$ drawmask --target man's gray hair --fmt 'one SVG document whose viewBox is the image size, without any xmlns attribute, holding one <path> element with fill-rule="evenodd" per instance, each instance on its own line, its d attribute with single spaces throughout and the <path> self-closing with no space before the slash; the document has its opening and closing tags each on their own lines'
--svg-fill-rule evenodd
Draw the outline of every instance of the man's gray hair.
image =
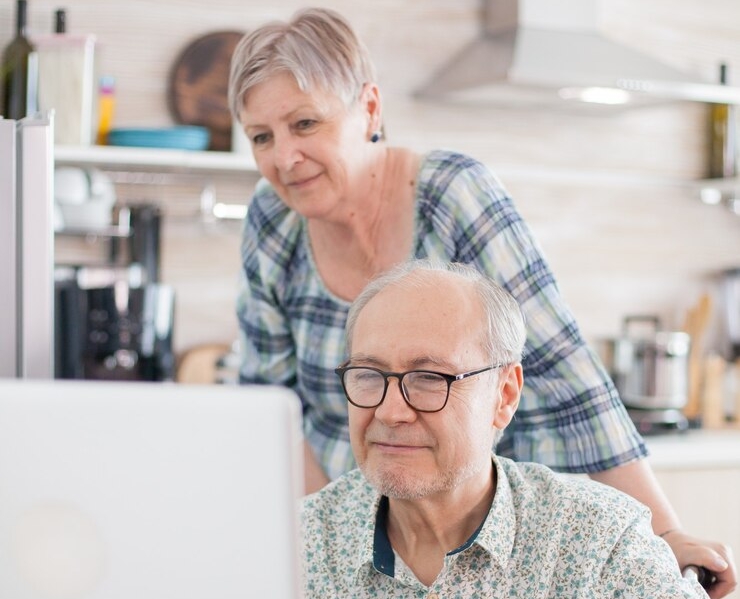
<svg viewBox="0 0 740 599">
<path fill-rule="evenodd" d="M 358 99 L 365 84 L 376 82 L 376 71 L 366 48 L 356 35 L 348 22 L 337 12 L 324 8 L 310 8 L 297 11 L 289 21 L 272 21 L 245 35 L 236 47 L 232 57 L 228 95 L 230 108 L 234 117 L 239 120 L 248 93 L 253 87 L 279 72 L 288 72 L 293 75 L 300 89 L 305 92 L 315 88 L 334 93 L 348 106 Z"/>
<path fill-rule="evenodd" d="M 486 321 L 485 349 L 491 357 L 491 364 L 502 363 L 509 364 L 521 361 L 526 335 L 526 328 L 523 315 L 517 302 L 509 293 L 494 281 L 471 266 L 459 263 L 450 263 L 425 259 L 420 259 L 402 263 L 373 279 L 353 302 L 349 311 L 346 327 L 347 348 L 351 351 L 353 333 L 358 316 L 366 305 L 384 289 L 390 286 L 403 287 L 417 287 L 427 282 L 429 273 L 451 273 L 463 281 L 471 282 L 484 310 Z"/>
</svg>

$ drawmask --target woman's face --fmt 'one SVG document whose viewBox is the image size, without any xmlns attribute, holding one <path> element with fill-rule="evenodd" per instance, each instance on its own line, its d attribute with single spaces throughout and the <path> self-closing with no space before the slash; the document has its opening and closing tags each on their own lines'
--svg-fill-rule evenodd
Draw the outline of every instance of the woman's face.
<svg viewBox="0 0 740 599">
<path fill-rule="evenodd" d="M 307 218 L 330 218 L 341 215 L 342 202 L 350 190 L 356 189 L 368 160 L 369 132 L 373 130 L 367 99 L 369 95 L 366 88 L 360 101 L 348 108 L 336 95 L 317 89 L 307 93 L 301 90 L 290 73 L 278 73 L 249 91 L 241 115 L 241 121 L 252 147 L 257 166 L 260 172 L 273 186 L 281 198 L 288 206 Z"/>
</svg>

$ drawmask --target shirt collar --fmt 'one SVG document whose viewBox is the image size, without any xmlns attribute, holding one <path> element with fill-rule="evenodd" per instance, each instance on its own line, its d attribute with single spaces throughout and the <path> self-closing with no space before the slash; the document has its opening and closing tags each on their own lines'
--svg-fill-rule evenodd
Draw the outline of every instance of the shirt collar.
<svg viewBox="0 0 740 599">
<path fill-rule="evenodd" d="M 496 493 L 490 510 L 481 525 L 464 544 L 450 552 L 449 555 L 461 553 L 475 543 L 485 550 L 500 567 L 505 568 L 513 550 L 516 528 L 516 519 L 512 494 L 508 479 L 497 457 L 493 454 L 492 459 L 497 475 Z M 375 521 L 373 526 L 363 531 L 358 559 L 355 565 L 358 574 L 363 566 L 371 565 L 379 572 L 394 578 L 395 570 L 395 557 L 387 535 L 388 497 L 377 495 L 374 504 Z"/>
</svg>

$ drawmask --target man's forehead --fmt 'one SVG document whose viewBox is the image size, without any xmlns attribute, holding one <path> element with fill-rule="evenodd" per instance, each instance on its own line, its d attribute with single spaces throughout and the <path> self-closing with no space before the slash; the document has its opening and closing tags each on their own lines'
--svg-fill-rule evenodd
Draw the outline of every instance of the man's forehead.
<svg viewBox="0 0 740 599">
<path fill-rule="evenodd" d="M 358 320 L 366 311 L 377 317 L 398 313 L 411 316 L 433 316 L 437 319 L 443 316 L 452 317 L 466 317 L 480 314 L 480 301 L 471 283 L 452 273 L 423 271 L 416 273 L 386 287 L 370 300 L 360 313 Z"/>
<path fill-rule="evenodd" d="M 356 355 L 362 354 L 378 362 L 393 362 L 395 367 L 413 368 L 418 367 L 430 368 L 436 364 L 445 367 L 482 358 L 485 354 L 484 326 L 482 326 L 482 309 L 474 293 L 460 293 L 461 289 L 424 284 L 387 287 L 372 299 L 358 315 L 353 335 L 351 350 L 354 362 Z"/>
</svg>

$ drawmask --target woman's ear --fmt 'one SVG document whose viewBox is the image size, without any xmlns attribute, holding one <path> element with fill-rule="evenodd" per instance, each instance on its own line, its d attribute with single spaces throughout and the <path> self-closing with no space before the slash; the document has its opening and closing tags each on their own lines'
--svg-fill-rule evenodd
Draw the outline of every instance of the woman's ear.
<svg viewBox="0 0 740 599">
<path fill-rule="evenodd" d="M 523 384 L 523 369 L 520 363 L 505 366 L 500 374 L 499 381 L 499 396 L 493 419 L 493 425 L 500 430 L 504 429 L 512 420 L 518 406 Z"/>
<path fill-rule="evenodd" d="M 379 89 L 376 83 L 365 83 L 360 98 L 362 108 L 367 117 L 367 124 L 368 138 L 382 129 L 382 103 Z"/>
</svg>

